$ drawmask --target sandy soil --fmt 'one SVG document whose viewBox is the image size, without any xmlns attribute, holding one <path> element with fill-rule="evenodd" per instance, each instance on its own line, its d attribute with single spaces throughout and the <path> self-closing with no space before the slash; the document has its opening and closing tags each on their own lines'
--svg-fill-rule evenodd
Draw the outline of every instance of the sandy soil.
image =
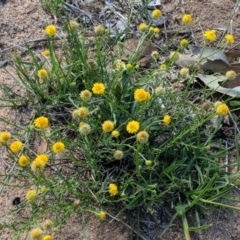
<svg viewBox="0 0 240 240">
<path fill-rule="evenodd" d="M 13 77 L 17 78 L 16 74 L 12 66 L 11 58 L 15 52 L 22 53 L 23 46 L 10 49 L 13 46 L 28 40 L 38 39 L 44 37 L 44 30 L 45 26 L 52 23 L 56 24 L 56 20 L 42 10 L 38 1 L 22 0 L 6 0 L 4 5 L 0 3 L 0 66 L 3 61 L 7 60 L 8 62 L 5 67 L 0 68 L 0 98 L 6 97 L 6 93 L 3 88 L 4 84 L 22 94 L 22 90 L 16 83 Z M 177 23 L 181 16 L 183 11 L 192 14 L 195 19 L 192 32 L 196 36 L 201 36 L 201 28 L 206 29 L 218 29 L 219 37 L 223 32 L 221 29 L 227 28 L 231 16 L 233 20 L 233 35 L 238 34 L 239 40 L 240 24 L 240 10 L 233 11 L 237 1 L 229 0 L 204 0 L 200 1 L 192 0 L 182 0 L 170 1 L 164 0 L 163 2 L 163 10 L 170 12 L 170 21 L 173 25 Z M 95 217 L 90 215 L 86 217 L 84 227 L 82 217 L 74 213 L 62 228 L 60 233 L 55 233 L 55 239 L 64 240 L 69 239 L 84 240 L 82 239 L 93 240 L 97 239 L 102 240 L 129 240 L 134 239 L 128 230 L 120 224 L 115 221 L 111 222 L 99 222 Z M 212 239 L 219 240 L 240 239 L 240 213 L 231 211 L 227 213 L 222 212 L 206 215 L 202 219 L 203 223 L 207 223 L 211 222 L 214 225 L 200 235 L 193 234 L 192 239 Z M 6 187 L 0 197 L 0 213 L 7 212 L 14 207 L 11 201 L 17 196 L 23 199 L 26 191 L 24 188 L 16 191 L 11 188 Z M 15 110 L 7 108 L 0 108 L 0 117 L 7 121 L 21 125 L 29 117 L 25 114 Z M 178 224 L 175 224 L 170 230 L 162 239 L 183 239 L 183 234 Z M 10 170 L 10 165 L 7 157 L 4 151 L 0 150 L 0 176 Z M 14 132 L 15 128 L 10 124 L 0 122 L 0 131 L 5 130 Z M 7 239 L 11 239 L 12 232 L 4 231 L 0 232 L 1 240 Z M 160 239 L 157 231 L 152 237 L 146 239 Z M 19 179 L 12 179 L 11 184 L 20 184 Z M 39 52 L 44 49 L 44 45 L 38 47 Z M 0 223 L 6 221 L 7 217 L 0 219 Z M 2 182 L 4 177 L 0 177 Z M 239 44 L 236 48 L 240 48 Z M 12 77 L 8 73 L 12 73 Z"/>
</svg>

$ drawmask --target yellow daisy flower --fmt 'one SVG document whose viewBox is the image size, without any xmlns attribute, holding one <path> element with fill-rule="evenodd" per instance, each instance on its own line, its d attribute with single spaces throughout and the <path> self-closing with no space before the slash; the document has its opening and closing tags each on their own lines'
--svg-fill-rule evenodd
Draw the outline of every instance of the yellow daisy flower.
<svg viewBox="0 0 240 240">
<path fill-rule="evenodd" d="M 204 38 L 210 42 L 211 42 L 215 41 L 217 37 L 216 34 L 216 30 L 206 30 L 204 33 Z"/>
<path fill-rule="evenodd" d="M 45 29 L 46 36 L 47 34 L 49 37 L 53 37 L 57 32 L 57 30 L 55 26 L 53 25 L 48 25 Z"/>
<path fill-rule="evenodd" d="M 50 51 L 47 49 L 46 48 L 43 52 L 44 57 L 45 56 L 49 56 L 50 55 Z"/>
<path fill-rule="evenodd" d="M 36 190 L 31 190 L 27 191 L 26 195 L 26 199 L 30 202 L 32 202 L 36 200 L 37 196 L 37 194 Z"/>
<path fill-rule="evenodd" d="M 227 105 L 224 103 L 220 104 L 216 107 L 216 113 L 221 116 L 225 116 L 229 113 L 229 109 Z"/>
<path fill-rule="evenodd" d="M 184 47 L 188 45 L 188 43 L 189 43 L 187 39 L 182 39 L 180 42 L 180 46 Z"/>
<path fill-rule="evenodd" d="M 40 240 L 42 237 L 43 232 L 42 231 L 40 228 L 34 228 L 36 229 L 32 229 L 30 235 L 31 235 L 31 239 L 34 240 Z"/>
<path fill-rule="evenodd" d="M 102 211 L 101 211 L 98 216 L 99 216 L 99 219 L 102 220 L 106 219 L 106 212 Z"/>
<path fill-rule="evenodd" d="M 133 121 L 128 122 L 126 129 L 128 133 L 132 134 L 138 132 L 138 131 L 140 127 L 140 126 L 139 122 L 133 120 Z"/>
<path fill-rule="evenodd" d="M 103 122 L 105 123 L 102 124 L 102 128 L 103 132 L 107 132 L 105 133 L 110 132 L 114 129 L 114 122 L 110 121 L 111 120 L 107 120 Z"/>
<path fill-rule="evenodd" d="M 30 162 L 28 157 L 25 155 L 21 155 L 18 160 L 18 162 L 21 167 L 27 167 L 28 166 Z"/>
<path fill-rule="evenodd" d="M 161 33 L 160 32 L 160 29 L 157 27 L 154 28 L 154 33 L 157 34 Z"/>
<path fill-rule="evenodd" d="M 17 153 L 18 152 L 22 149 L 23 145 L 24 144 L 20 141 L 16 141 L 12 142 L 12 144 L 10 145 L 10 149 L 13 153 Z"/>
<path fill-rule="evenodd" d="M 145 23 L 141 23 L 138 27 L 139 31 L 141 32 L 145 32 L 148 28 L 147 24 Z"/>
<path fill-rule="evenodd" d="M 162 15 L 162 14 L 161 10 L 157 9 L 154 9 L 152 12 L 152 17 L 153 19 L 157 19 L 161 17 Z"/>
<path fill-rule="evenodd" d="M 226 42 L 232 44 L 236 41 L 235 40 L 233 36 L 234 35 L 228 34 L 226 34 L 225 37 Z"/>
<path fill-rule="evenodd" d="M 165 115 L 163 119 L 164 124 L 169 125 L 171 122 L 171 116 L 169 115 Z"/>
<path fill-rule="evenodd" d="M 136 89 L 134 93 L 134 99 L 139 102 L 145 101 L 150 99 L 150 94 L 146 91 L 143 89 Z"/>
<path fill-rule="evenodd" d="M 112 130 L 112 135 L 114 138 L 118 138 L 120 134 L 118 130 L 114 130 L 113 132 Z"/>
<path fill-rule="evenodd" d="M 33 172 L 38 173 L 43 171 L 46 164 L 44 164 L 44 163 L 41 159 L 37 158 L 39 159 L 35 159 L 31 164 L 31 168 Z"/>
<path fill-rule="evenodd" d="M 50 236 L 52 235 L 45 235 L 43 238 L 43 240 L 52 240 L 54 239 Z"/>
<path fill-rule="evenodd" d="M 56 142 L 52 147 L 53 152 L 57 154 L 60 153 L 62 153 L 64 151 L 65 147 L 64 143 L 60 142 Z"/>
<path fill-rule="evenodd" d="M 112 183 L 110 183 L 108 189 L 109 187 L 109 192 L 110 196 L 114 196 L 118 194 L 118 188 L 116 184 Z"/>
<path fill-rule="evenodd" d="M 41 116 L 39 117 L 34 120 L 34 124 L 36 128 L 43 129 L 47 128 L 49 126 L 49 122 L 48 118 L 44 117 L 45 116 Z"/>
<path fill-rule="evenodd" d="M 8 132 L 4 131 L 5 132 L 1 132 L 0 135 L 0 143 L 5 144 L 10 140 L 11 136 L 12 135 Z"/>
<path fill-rule="evenodd" d="M 182 23 L 186 24 L 190 24 L 192 22 L 192 18 L 191 14 L 186 14 L 182 16 Z"/>
<path fill-rule="evenodd" d="M 49 160 L 47 155 L 45 154 L 41 154 L 37 155 L 37 156 L 34 161 L 41 161 L 45 166 L 47 164 Z"/>
<path fill-rule="evenodd" d="M 92 88 L 93 93 L 97 95 L 105 94 L 104 93 L 105 89 L 105 85 L 102 83 L 94 83 L 93 87 Z"/>
<path fill-rule="evenodd" d="M 44 80 L 47 79 L 48 75 L 48 72 L 44 69 L 40 69 L 37 74 L 39 78 Z"/>
</svg>

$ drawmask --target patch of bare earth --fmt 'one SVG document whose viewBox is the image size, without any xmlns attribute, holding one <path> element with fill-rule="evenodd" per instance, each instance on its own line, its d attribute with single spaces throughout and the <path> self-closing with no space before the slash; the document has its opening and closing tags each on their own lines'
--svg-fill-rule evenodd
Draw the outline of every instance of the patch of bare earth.
<svg viewBox="0 0 240 240">
<path fill-rule="evenodd" d="M 17 92 L 23 95 L 23 91 L 16 82 L 9 74 L 9 72 L 17 79 L 16 73 L 11 65 L 11 58 L 16 51 L 21 54 L 24 50 L 24 46 L 12 47 L 25 41 L 38 39 L 44 37 L 44 30 L 45 26 L 52 23 L 57 23 L 47 13 L 43 11 L 38 1 L 18 0 L 6 0 L 4 5 L 0 3 L 0 63 L 7 59 L 6 68 L 0 68 L 0 98 L 6 98 L 7 96 L 3 86 L 5 85 Z M 183 11 L 192 14 L 195 19 L 199 17 L 199 24 L 195 22 L 192 30 L 195 35 L 201 37 L 201 27 L 204 29 L 211 29 L 226 28 L 231 18 L 233 19 L 233 34 L 239 35 L 240 27 L 239 17 L 240 11 L 232 12 L 237 1 L 227 0 L 204 0 L 200 1 L 192 0 L 185 0 L 167 1 L 163 1 L 163 10 L 171 12 L 171 19 L 179 19 Z M 85 239 L 88 240 L 121 240 L 134 239 L 126 228 L 115 221 L 110 221 L 101 222 L 92 215 L 81 215 L 73 214 L 59 230 L 54 234 L 54 239 L 64 240 L 68 239 L 81 240 Z M 200 234 L 193 234 L 192 239 L 238 240 L 240 233 L 240 213 L 236 211 L 230 211 L 226 212 L 218 212 L 201 215 L 201 224 L 213 223 L 212 227 L 204 231 Z M 16 178 L 12 178 L 10 184 L 24 186 L 20 188 L 11 188 L 6 186 L 0 196 L 0 215 L 6 213 L 17 207 L 12 205 L 12 200 L 16 197 L 25 198 L 25 194 L 28 189 L 27 182 L 23 182 Z M 13 124 L 21 126 L 28 121 L 29 117 L 26 111 L 21 113 L 21 109 L 0 108 L 0 117 L 7 122 L 1 122 L 0 127 L 0 131 L 6 130 L 12 132 L 17 131 Z M 159 237 L 161 230 L 145 238 L 154 240 L 161 239 L 169 240 L 176 239 L 184 239 L 181 229 L 181 225 L 177 223 L 161 238 Z M 5 179 L 5 175 L 11 171 L 11 164 L 5 152 L 0 148 L 0 188 Z M 5 240 L 12 239 L 14 232 L 4 230 L 0 232 L 0 239 Z M 29 209 L 16 215 L 16 219 L 28 215 Z M 10 216 L 6 215 L 0 219 L 0 223 L 8 221 Z M 196 225 L 194 221 L 190 221 L 195 217 L 189 216 L 190 226 Z M 41 45 L 38 50 L 42 51 L 45 47 Z M 221 30 L 217 31 L 220 36 L 224 32 Z M 24 234 L 20 239 L 26 239 Z"/>
</svg>

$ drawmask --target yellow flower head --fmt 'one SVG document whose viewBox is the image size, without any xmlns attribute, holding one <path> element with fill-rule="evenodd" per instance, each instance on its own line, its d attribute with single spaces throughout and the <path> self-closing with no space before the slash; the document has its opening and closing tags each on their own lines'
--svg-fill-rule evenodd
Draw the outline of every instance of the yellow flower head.
<svg viewBox="0 0 240 240">
<path fill-rule="evenodd" d="M 109 192 L 110 196 L 114 196 L 118 194 L 118 188 L 116 184 L 112 183 L 110 183 L 108 189 L 109 187 Z"/>
<path fill-rule="evenodd" d="M 95 27 L 94 28 L 94 33 L 99 36 L 99 35 L 103 35 L 105 33 L 105 29 L 104 26 L 100 25 L 99 25 Z"/>
<path fill-rule="evenodd" d="M 88 135 L 91 131 L 91 126 L 89 124 L 81 122 L 79 128 L 79 132 L 83 135 Z"/>
<path fill-rule="evenodd" d="M 145 23 L 141 23 L 138 27 L 139 31 L 141 32 L 145 32 L 148 28 L 147 24 Z"/>
<path fill-rule="evenodd" d="M 60 142 L 56 142 L 52 147 L 53 152 L 57 154 L 60 153 L 62 153 L 64 151 L 65 147 L 64 143 Z"/>
<path fill-rule="evenodd" d="M 53 25 L 48 25 L 45 29 L 46 36 L 47 34 L 49 37 L 53 37 L 57 32 L 57 30 L 55 26 Z"/>
<path fill-rule="evenodd" d="M 26 197 L 27 201 L 31 202 L 35 201 L 37 197 L 37 193 L 36 190 L 29 190 L 28 192 L 27 190 Z"/>
<path fill-rule="evenodd" d="M 91 100 L 92 94 L 89 90 L 83 90 L 82 92 L 81 90 L 80 97 L 83 101 L 87 101 L 86 102 Z"/>
<path fill-rule="evenodd" d="M 149 32 L 153 32 L 154 34 L 154 27 L 152 25 L 149 29 Z"/>
<path fill-rule="evenodd" d="M 182 67 L 180 71 L 180 75 L 182 78 L 186 78 L 188 76 L 189 72 L 189 68 L 184 67 L 183 68 Z"/>
<path fill-rule="evenodd" d="M 122 159 L 124 154 L 123 155 L 123 151 L 119 150 L 116 150 L 113 155 L 114 159 L 119 160 L 121 160 Z"/>
<path fill-rule="evenodd" d="M 115 66 L 117 70 L 121 70 L 126 68 L 126 65 L 124 61 L 118 59 L 117 61 L 116 59 Z"/>
<path fill-rule="evenodd" d="M 129 63 L 126 65 L 126 67 L 128 70 L 132 70 L 133 69 L 133 65 Z"/>
<path fill-rule="evenodd" d="M 51 231 L 54 225 L 54 222 L 52 220 L 48 219 L 43 222 L 43 226 L 44 230 Z"/>
<path fill-rule="evenodd" d="M 28 166 L 30 162 L 28 157 L 25 155 L 21 155 L 18 160 L 18 162 L 21 167 L 27 167 Z"/>
<path fill-rule="evenodd" d="M 226 79 L 229 80 L 234 80 L 235 79 L 237 75 L 235 71 L 231 70 L 230 70 L 226 72 Z"/>
<path fill-rule="evenodd" d="M 102 128 L 103 132 L 107 132 L 105 133 L 110 132 L 114 129 L 114 122 L 110 121 L 111 120 L 107 120 L 103 122 L 105 123 L 102 124 Z"/>
<path fill-rule="evenodd" d="M 44 164 L 44 162 L 39 158 L 37 159 L 35 159 L 31 164 L 31 168 L 33 172 L 37 173 L 42 172 L 46 164 Z"/>
<path fill-rule="evenodd" d="M 43 240 L 52 240 L 53 238 L 52 239 L 51 235 L 45 235 L 43 238 Z"/>
<path fill-rule="evenodd" d="M 143 89 L 136 89 L 134 93 L 134 99 L 139 102 L 145 101 L 150 99 L 150 94 L 146 91 Z"/>
<path fill-rule="evenodd" d="M 36 128 L 43 129 L 47 128 L 49 126 L 49 122 L 48 118 L 44 117 L 45 116 L 41 116 L 39 117 L 34 120 L 34 124 Z"/>
<path fill-rule="evenodd" d="M 189 43 L 187 39 L 182 39 L 180 42 L 180 46 L 184 47 L 188 45 L 188 43 Z"/>
<path fill-rule="evenodd" d="M 34 240 L 40 240 L 42 237 L 42 230 L 39 228 L 34 228 L 36 229 L 32 229 L 30 235 L 31 235 L 31 239 Z"/>
<path fill-rule="evenodd" d="M 1 132 L 0 135 L 0 144 L 3 143 L 1 144 L 6 144 L 10 139 L 11 138 L 11 134 L 9 132 L 3 131 L 5 132 Z"/>
<path fill-rule="evenodd" d="M 215 109 L 220 105 L 223 103 L 220 101 L 216 101 L 214 104 Z"/>
<path fill-rule="evenodd" d="M 147 160 L 146 159 L 145 164 L 147 167 L 151 167 L 153 163 L 151 160 Z"/>
<path fill-rule="evenodd" d="M 79 25 L 76 21 L 70 21 L 69 24 L 72 29 L 76 29 Z"/>
<path fill-rule="evenodd" d="M 211 42 L 215 41 L 217 37 L 216 34 L 216 30 L 206 30 L 204 33 L 204 38 L 210 42 Z"/>
<path fill-rule="evenodd" d="M 140 127 L 140 126 L 139 122 L 133 120 L 133 121 L 128 122 L 126 129 L 128 133 L 132 134 L 138 132 L 138 131 Z"/>
<path fill-rule="evenodd" d="M 161 10 L 157 9 L 154 9 L 152 12 L 152 17 L 153 19 L 157 19 L 161 17 L 162 15 L 162 14 Z"/>
<path fill-rule="evenodd" d="M 161 64 L 160 67 L 161 70 L 166 70 L 167 66 L 166 64 Z"/>
<path fill-rule="evenodd" d="M 43 52 L 44 57 L 45 56 L 49 56 L 50 55 L 50 51 L 47 49 L 46 48 Z"/>
<path fill-rule="evenodd" d="M 236 41 L 235 40 L 233 36 L 234 35 L 228 34 L 226 34 L 225 37 L 226 42 L 232 44 Z"/>
<path fill-rule="evenodd" d="M 153 59 L 158 59 L 159 55 L 158 51 L 152 51 L 151 56 Z"/>
<path fill-rule="evenodd" d="M 105 94 L 104 93 L 105 89 L 105 85 L 102 83 L 94 83 L 93 87 L 92 88 L 93 93 L 97 95 Z"/>
<path fill-rule="evenodd" d="M 40 69 L 37 74 L 39 78 L 44 80 L 47 79 L 48 75 L 48 72 L 44 69 Z"/>
<path fill-rule="evenodd" d="M 88 116 L 89 112 L 87 108 L 85 107 L 81 107 L 79 108 L 75 110 L 74 110 L 72 114 L 73 118 L 78 118 L 76 117 L 83 118 L 84 118 Z"/>
<path fill-rule="evenodd" d="M 171 116 L 169 115 L 165 115 L 163 119 L 164 124 L 169 125 L 171 122 Z"/>
<path fill-rule="evenodd" d="M 160 29 L 157 27 L 154 28 L 154 33 L 157 34 L 161 33 L 160 32 Z"/>
<path fill-rule="evenodd" d="M 192 22 L 192 18 L 191 14 L 186 14 L 182 16 L 182 23 L 186 24 L 190 24 Z"/>
<path fill-rule="evenodd" d="M 229 113 L 229 109 L 227 105 L 224 103 L 220 104 L 216 107 L 216 113 L 221 116 L 225 116 Z"/>
<path fill-rule="evenodd" d="M 139 143 L 143 144 L 147 143 L 149 138 L 149 134 L 145 131 L 141 131 L 137 134 L 136 138 Z"/>
<path fill-rule="evenodd" d="M 47 189 L 46 190 L 46 186 L 45 188 L 44 186 L 40 188 L 40 192 L 43 193 L 45 193 Z"/>
<path fill-rule="evenodd" d="M 98 216 L 99 216 L 100 221 L 101 220 L 104 220 L 106 217 L 106 212 L 102 211 L 101 211 Z"/>
<path fill-rule="evenodd" d="M 112 130 L 112 135 L 114 138 L 118 138 L 120 134 L 118 130 L 114 130 L 113 132 Z"/>
<path fill-rule="evenodd" d="M 165 89 L 162 87 L 160 86 L 155 89 L 155 94 L 158 96 L 160 96 L 164 94 L 165 93 Z"/>
<path fill-rule="evenodd" d="M 10 149 L 13 153 L 17 153 L 18 152 L 22 149 L 23 145 L 24 144 L 20 141 L 16 141 L 12 142 L 12 144 L 10 145 Z"/>
<path fill-rule="evenodd" d="M 45 166 L 47 164 L 49 160 L 47 155 L 45 154 L 39 154 L 35 159 L 35 161 L 41 161 Z"/>
<path fill-rule="evenodd" d="M 173 62 L 174 60 L 174 62 L 178 60 L 180 56 L 179 53 L 180 52 L 175 51 L 173 52 L 171 52 L 169 57 Z"/>
</svg>

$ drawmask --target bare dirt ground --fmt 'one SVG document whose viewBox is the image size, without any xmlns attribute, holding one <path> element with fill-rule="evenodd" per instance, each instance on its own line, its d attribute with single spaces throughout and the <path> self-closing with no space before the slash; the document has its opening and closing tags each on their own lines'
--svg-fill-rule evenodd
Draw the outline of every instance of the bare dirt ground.
<svg viewBox="0 0 240 240">
<path fill-rule="evenodd" d="M 44 30 L 45 26 L 52 23 L 57 24 L 55 19 L 51 18 L 41 7 L 39 1 L 21 0 L 2 0 L 0 3 L 0 66 L 7 60 L 5 67 L 0 68 L 0 98 L 6 97 L 6 93 L 3 88 L 3 83 L 22 94 L 22 90 L 15 82 L 12 77 L 18 78 L 12 66 L 11 58 L 15 52 L 22 53 L 23 46 L 16 47 L 11 49 L 11 47 L 28 40 L 38 39 L 44 37 Z M 192 14 L 195 20 L 192 31 L 195 36 L 201 36 L 201 29 L 217 29 L 219 37 L 228 25 L 230 19 L 233 18 L 233 35 L 238 34 L 238 39 L 240 34 L 240 9 L 233 10 L 236 5 L 236 1 L 230 0 L 204 0 L 200 1 L 194 0 L 166 0 L 162 2 L 164 11 L 170 12 L 172 24 L 174 25 L 174 21 L 180 19 L 183 11 Z M 85 240 L 128 240 L 135 239 L 125 227 L 115 221 L 109 223 L 108 221 L 102 222 L 98 221 L 94 216 L 87 216 L 84 225 L 82 217 L 74 214 L 64 225 L 59 233 L 55 233 L 54 239 L 64 240 L 68 239 Z M 235 211 L 230 211 L 225 213 L 221 212 L 205 214 L 202 217 L 202 224 L 213 223 L 212 227 L 199 234 L 192 235 L 192 239 L 197 239 L 234 240 L 240 239 L 240 213 Z M 24 198 L 26 189 L 17 190 L 6 187 L 0 196 L 0 214 L 6 212 L 13 208 L 12 201 L 14 197 Z M 28 116 L 16 110 L 5 108 L 0 108 L 0 117 L 9 122 L 21 125 Z M 180 224 L 176 224 L 161 239 L 184 239 Z M 1 149 L 0 156 L 0 176 L 10 170 L 7 157 Z M 0 131 L 6 130 L 14 133 L 14 127 L 1 121 L 0 127 Z M 12 232 L 4 231 L 0 233 L 0 239 L 5 240 L 12 239 Z M 154 235 L 145 239 L 150 239 L 155 240 L 160 239 L 157 231 Z M 16 184 L 20 184 L 17 178 L 10 183 Z M 239 42 L 237 40 L 235 49 L 240 49 Z M 41 52 L 45 48 L 42 45 L 37 51 Z M 0 223 L 6 221 L 7 217 L 3 219 L 0 219 Z M 0 177 L 1 182 L 4 177 Z M 10 77 L 9 73 L 13 74 Z"/>
</svg>

